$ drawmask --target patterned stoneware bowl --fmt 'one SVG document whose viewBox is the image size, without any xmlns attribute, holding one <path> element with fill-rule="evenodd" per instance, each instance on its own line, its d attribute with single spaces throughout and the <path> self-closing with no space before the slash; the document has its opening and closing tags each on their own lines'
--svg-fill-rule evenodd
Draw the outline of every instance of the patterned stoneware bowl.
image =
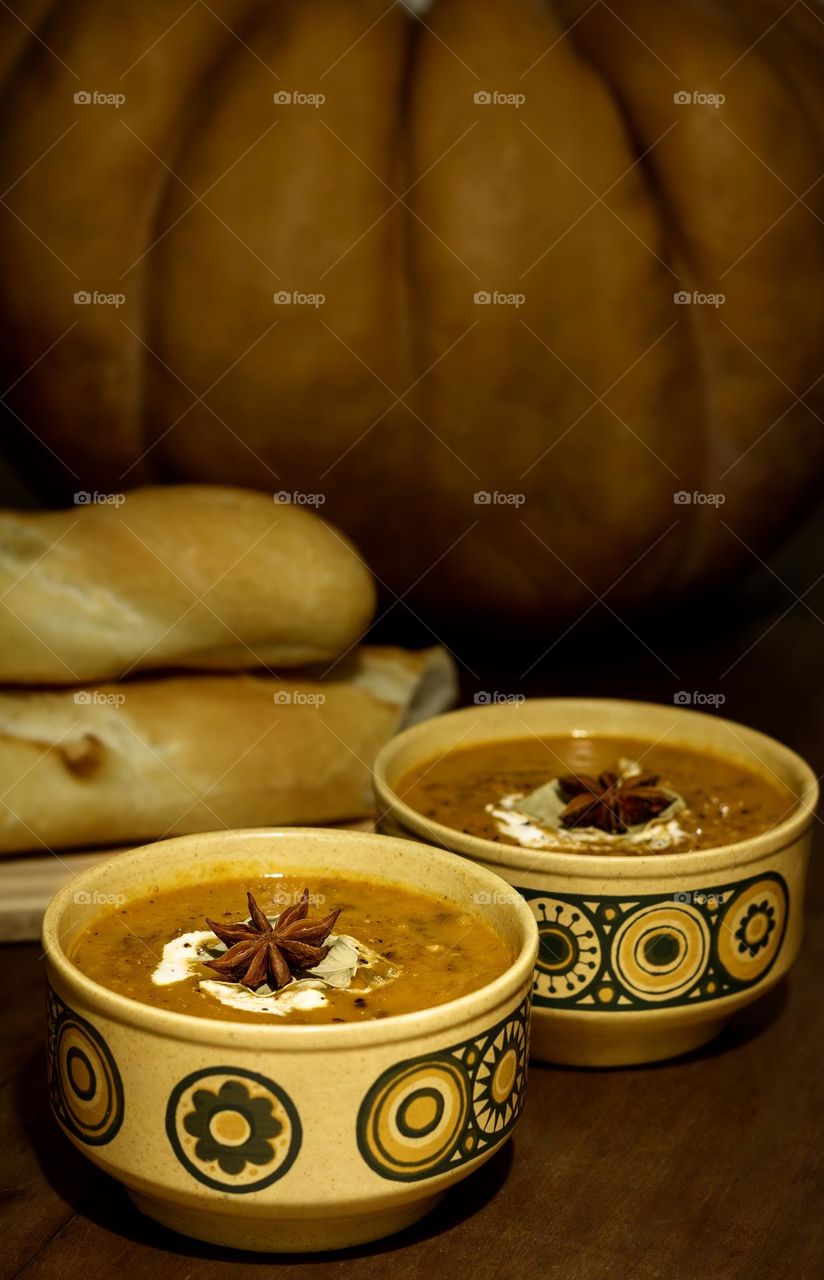
<svg viewBox="0 0 824 1280">
<path fill-rule="evenodd" d="M 569 1065 L 609 1066 L 656 1061 L 688 1052 L 713 1038 L 734 1012 L 766 992 L 786 973 L 798 953 L 802 935 L 803 901 L 812 819 L 818 796 L 817 780 L 803 759 L 769 737 L 717 717 L 677 707 L 607 700 L 548 699 L 468 708 L 430 719 L 394 738 L 381 752 L 374 767 L 381 830 L 433 843 L 471 858 L 477 866 L 497 871 L 522 893 L 536 917 L 541 937 L 533 994 L 532 1053 L 535 1058 Z M 765 834 L 733 844 L 698 852 L 611 856 L 539 851 L 469 836 L 428 819 L 406 804 L 395 788 L 407 772 L 458 746 L 538 735 L 564 735 L 575 730 L 601 735 L 637 737 L 711 751 L 755 766 L 786 784 L 798 803 L 782 823 Z"/>
<path fill-rule="evenodd" d="M 209 1242 L 262 1251 L 304 1251 L 348 1246 L 383 1237 L 417 1220 L 435 1205 L 447 1188 L 479 1167 L 511 1133 L 523 1108 L 530 997 L 538 934 L 529 908 L 498 877 L 448 853 L 374 834 L 294 829 L 211 833 L 174 839 L 121 855 L 78 876 L 52 901 L 43 924 L 49 988 L 48 1046 L 51 1105 L 63 1131 L 91 1160 L 123 1183 L 140 1210 L 177 1231 Z M 82 975 L 69 958 L 74 937 L 88 924 L 96 903 L 210 877 L 258 875 L 272 868 L 286 871 L 321 870 L 377 878 L 433 892 L 481 912 L 511 945 L 517 959 L 505 974 L 476 992 L 428 1010 L 365 1023 L 328 1026 L 262 1026 L 179 1015 L 116 995 Z"/>
</svg>

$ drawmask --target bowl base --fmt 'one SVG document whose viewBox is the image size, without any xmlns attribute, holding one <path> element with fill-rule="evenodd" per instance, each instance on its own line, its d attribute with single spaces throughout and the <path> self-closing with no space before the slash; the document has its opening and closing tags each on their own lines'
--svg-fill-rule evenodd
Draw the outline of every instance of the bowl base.
<svg viewBox="0 0 824 1280">
<path fill-rule="evenodd" d="M 311 1218 L 291 1218 L 275 1216 L 244 1216 L 237 1212 L 222 1214 L 209 1209 L 193 1209 L 184 1205 L 150 1196 L 127 1188 L 128 1194 L 140 1211 L 171 1230 L 207 1243 L 243 1250 L 270 1253 L 298 1253 L 341 1249 L 370 1242 L 398 1232 L 418 1221 L 435 1207 L 443 1197 L 443 1192 L 389 1208 L 352 1215 Z"/>
<path fill-rule="evenodd" d="M 566 1024 L 564 1018 L 544 1018 L 536 1011 L 533 1015 L 529 1054 L 533 1060 L 576 1067 L 613 1067 L 645 1064 L 677 1057 L 699 1048 L 717 1036 L 729 1020 L 728 1016 L 704 1019 L 686 1024 L 662 1025 L 642 1029 L 637 1025 L 614 1025 L 622 1021 L 621 1015 L 614 1015 L 608 1027 L 602 1018 L 593 1026 L 588 1016 Z"/>
</svg>

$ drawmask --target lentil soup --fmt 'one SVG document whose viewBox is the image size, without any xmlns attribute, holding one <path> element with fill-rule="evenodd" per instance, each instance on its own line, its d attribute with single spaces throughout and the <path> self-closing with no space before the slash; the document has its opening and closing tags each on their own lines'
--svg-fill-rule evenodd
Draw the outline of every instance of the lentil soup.
<svg viewBox="0 0 824 1280">
<path fill-rule="evenodd" d="M 768 830 L 790 815 L 796 800 L 780 781 L 748 765 L 712 752 L 628 737 L 566 735 L 499 740 L 457 748 L 408 772 L 394 787 L 401 800 L 423 816 L 466 834 L 491 841 L 553 851 L 629 854 L 702 850 L 736 842 Z"/>
<path fill-rule="evenodd" d="M 114 992 L 156 1007 L 190 1015 L 248 1022 L 315 1024 L 367 1021 L 429 1008 L 472 992 L 503 974 L 514 958 L 502 937 L 471 908 L 393 884 L 304 872 L 300 877 L 274 876 L 216 880 L 154 892 L 100 916 L 76 941 L 70 958 L 85 975 Z M 320 949 L 328 953 L 316 969 L 299 968 L 276 990 L 270 972 L 255 991 L 208 965 L 230 954 L 206 922 L 207 918 L 226 935 L 228 945 L 239 930 L 251 931 L 246 892 L 276 929 L 280 917 L 300 902 L 304 884 L 310 887 L 307 918 L 292 927 L 300 947 L 314 941 L 313 922 L 331 919 L 341 909 Z M 246 952 L 233 976 L 249 978 Z M 288 937 L 283 952 L 289 959 Z"/>
</svg>

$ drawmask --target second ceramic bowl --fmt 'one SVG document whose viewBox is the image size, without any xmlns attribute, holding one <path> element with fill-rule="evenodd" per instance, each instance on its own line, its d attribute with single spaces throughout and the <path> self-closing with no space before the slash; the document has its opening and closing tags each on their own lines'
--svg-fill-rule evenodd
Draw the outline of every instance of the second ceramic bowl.
<svg viewBox="0 0 824 1280">
<path fill-rule="evenodd" d="M 428 720 L 392 739 L 379 754 L 373 774 L 383 829 L 452 850 L 505 877 L 529 901 L 542 937 L 534 983 L 532 1047 L 535 1058 L 571 1065 L 608 1066 L 656 1061 L 688 1052 L 715 1037 L 732 1014 L 767 991 L 788 971 L 800 948 L 811 821 L 818 797 L 817 779 L 802 758 L 769 737 L 718 717 L 677 707 L 612 700 L 547 699 L 468 708 Z M 460 746 L 534 736 L 566 735 L 573 732 L 641 738 L 727 755 L 781 780 L 796 799 L 795 807 L 778 826 L 753 838 L 705 851 L 622 856 L 540 851 L 473 837 L 428 819 L 408 806 L 398 787 L 407 772 Z M 649 968 L 642 944 L 654 936 L 668 961 Z"/>
</svg>

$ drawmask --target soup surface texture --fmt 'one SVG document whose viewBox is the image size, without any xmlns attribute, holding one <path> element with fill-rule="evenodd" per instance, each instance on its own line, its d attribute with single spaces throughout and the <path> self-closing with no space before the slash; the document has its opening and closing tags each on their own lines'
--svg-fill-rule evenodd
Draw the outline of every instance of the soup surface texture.
<svg viewBox="0 0 824 1280">
<path fill-rule="evenodd" d="M 458 748 L 405 774 L 394 789 L 407 805 L 428 818 L 466 834 L 493 841 L 539 849 L 625 855 L 710 849 L 764 832 L 788 816 L 795 804 L 794 796 L 775 778 L 734 760 L 680 746 L 631 738 L 581 735 L 496 741 Z M 578 801 L 579 820 L 567 807 L 577 790 L 587 797 Z"/>
<path fill-rule="evenodd" d="M 158 890 L 97 918 L 75 943 L 71 958 L 82 972 L 110 990 L 152 1006 L 195 1016 L 259 1023 L 322 1024 L 365 1021 L 430 1008 L 476 990 L 504 973 L 514 958 L 506 941 L 467 904 L 466 911 L 449 901 L 391 884 L 305 871 L 297 877 L 275 875 L 213 881 Z M 327 979 L 299 970 L 293 981 L 273 992 L 267 983 L 254 992 L 235 982 L 222 980 L 204 962 L 224 954 L 223 946 L 205 922 L 206 916 L 221 925 L 248 919 L 246 894 L 249 889 L 270 921 L 298 901 L 305 885 L 310 889 L 309 917 L 322 917 L 339 907 L 343 909 L 328 938 Z"/>
</svg>

